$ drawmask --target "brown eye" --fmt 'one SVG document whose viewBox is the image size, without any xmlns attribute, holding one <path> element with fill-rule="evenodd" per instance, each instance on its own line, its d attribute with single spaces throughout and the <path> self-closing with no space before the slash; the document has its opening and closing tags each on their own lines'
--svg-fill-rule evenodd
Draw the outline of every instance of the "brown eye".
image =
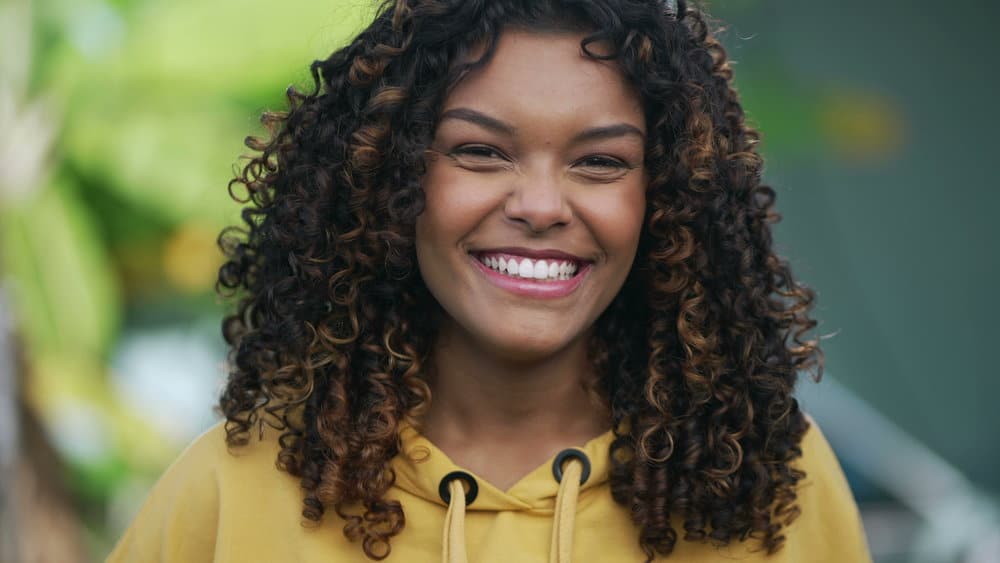
<svg viewBox="0 0 1000 563">
<path fill-rule="evenodd" d="M 630 168 L 626 163 L 614 158 L 602 156 L 588 156 L 577 163 L 580 165 L 589 168 L 611 170 L 617 170 Z"/>
<path fill-rule="evenodd" d="M 583 179 L 591 181 L 604 182 L 614 181 L 619 179 L 626 175 L 633 167 L 624 161 L 617 158 L 603 155 L 591 155 L 578 160 L 574 165 L 575 172 Z"/>
<path fill-rule="evenodd" d="M 499 151 L 492 147 L 484 145 L 464 145 L 456 148 L 451 151 L 450 155 L 461 157 L 468 160 L 483 161 L 506 160 L 506 157 Z"/>
<path fill-rule="evenodd" d="M 457 146 L 447 154 L 459 167 L 475 172 L 497 172 L 511 169 L 513 165 L 509 157 L 498 149 L 487 145 L 471 144 Z"/>
</svg>

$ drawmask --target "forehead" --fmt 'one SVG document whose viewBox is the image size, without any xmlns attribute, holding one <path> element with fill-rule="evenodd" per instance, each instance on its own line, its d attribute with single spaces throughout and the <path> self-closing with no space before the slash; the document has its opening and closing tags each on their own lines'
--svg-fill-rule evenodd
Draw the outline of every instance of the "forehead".
<svg viewBox="0 0 1000 563">
<path fill-rule="evenodd" d="M 599 116 L 642 122 L 642 110 L 639 98 L 614 61 L 596 61 L 581 50 L 581 42 L 587 34 L 570 32 L 535 32 L 508 28 L 501 34 L 492 57 L 484 66 L 471 72 L 460 81 L 447 97 L 444 109 L 472 106 L 496 112 L 554 116 Z M 470 54 L 472 61 L 482 55 L 481 50 Z M 587 49 L 600 52 L 600 45 L 591 45 Z"/>
</svg>

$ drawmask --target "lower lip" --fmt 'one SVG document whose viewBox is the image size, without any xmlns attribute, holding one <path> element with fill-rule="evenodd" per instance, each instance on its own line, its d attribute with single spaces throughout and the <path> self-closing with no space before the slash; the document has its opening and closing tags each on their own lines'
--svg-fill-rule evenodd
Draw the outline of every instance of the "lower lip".
<svg viewBox="0 0 1000 563">
<path fill-rule="evenodd" d="M 575 275 L 569 279 L 563 280 L 542 281 L 533 279 L 507 276 L 491 269 L 486 266 L 474 256 L 470 255 L 470 259 L 484 276 L 495 285 L 512 293 L 526 297 L 544 299 L 552 299 L 564 297 L 572 293 L 582 283 L 583 279 L 593 267 L 590 263 L 586 265 L 577 271 Z"/>
</svg>

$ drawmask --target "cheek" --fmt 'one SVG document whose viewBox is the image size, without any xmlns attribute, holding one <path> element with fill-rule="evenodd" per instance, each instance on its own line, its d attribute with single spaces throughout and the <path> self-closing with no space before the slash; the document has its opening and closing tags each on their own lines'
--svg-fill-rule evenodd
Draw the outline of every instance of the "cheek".
<svg viewBox="0 0 1000 563">
<path fill-rule="evenodd" d="M 483 221 L 498 207 L 498 189 L 480 175 L 476 178 L 472 173 L 454 167 L 440 161 L 430 165 L 422 183 L 425 197 L 425 208 L 416 221 L 417 244 L 461 245 L 465 237 L 474 232 L 478 225 Z"/>
<path fill-rule="evenodd" d="M 451 181 L 446 174 L 442 173 L 440 164 L 430 164 L 422 182 L 425 199 L 424 211 L 416 219 L 416 241 L 418 248 L 438 245 L 442 242 L 442 238 L 448 235 L 450 223 L 454 223 L 455 215 L 454 211 L 449 209 L 453 201 L 448 195 L 456 190 L 450 185 Z M 444 218 L 451 218 L 451 221 L 445 221 Z"/>
<path fill-rule="evenodd" d="M 588 203 L 588 215 L 587 220 L 600 244 L 608 253 L 611 260 L 632 260 L 642 231 L 646 202 L 644 184 L 636 184 L 622 187 L 626 189 L 611 191 L 594 195 Z"/>
</svg>

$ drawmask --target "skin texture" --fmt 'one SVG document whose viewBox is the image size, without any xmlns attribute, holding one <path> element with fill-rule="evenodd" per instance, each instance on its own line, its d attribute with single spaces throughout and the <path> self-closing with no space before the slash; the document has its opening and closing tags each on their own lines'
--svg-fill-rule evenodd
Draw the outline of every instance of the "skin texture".
<svg viewBox="0 0 1000 563">
<path fill-rule="evenodd" d="M 757 131 L 746 124 L 729 60 L 700 10 L 678 0 L 675 9 L 660 0 L 387 0 L 373 22 L 347 45 L 309 66 L 314 82 L 311 91 L 288 90 L 288 110 L 263 114 L 269 136 L 247 138 L 254 154 L 229 185 L 233 196 L 244 205 L 241 224 L 224 230 L 219 240 L 226 257 L 217 284 L 224 296 L 239 294 L 237 309 L 222 322 L 232 367 L 220 402 L 230 447 L 244 445 L 267 424 L 281 431 L 277 467 L 299 479 L 303 492 L 302 517 L 315 522 L 331 517 L 369 559 L 385 558 L 406 523 L 405 507 L 390 496 L 402 424 L 429 431 L 452 452 L 471 447 L 463 464 L 484 466 L 478 446 L 486 440 L 512 459 L 492 476 L 499 484 L 516 478 L 558 444 L 577 444 L 610 425 L 615 435 L 609 453 L 611 498 L 627 509 L 646 560 L 670 555 L 678 541 L 753 542 L 770 553 L 782 549 L 786 527 L 798 516 L 797 491 L 804 474 L 795 465 L 808 424 L 792 392 L 801 372 L 822 373 L 823 358 L 810 313 L 816 294 L 793 276 L 789 265 L 773 248 L 771 226 L 779 220 L 775 191 L 763 183 Z M 555 96 L 514 94 L 525 105 L 478 108 L 515 122 L 522 137 L 507 139 L 508 168 L 488 173 L 459 166 L 435 136 L 454 125 L 444 106 L 487 71 L 509 33 L 519 29 L 543 37 L 585 35 L 578 47 L 595 64 L 579 67 L 597 78 L 610 66 L 618 70 L 643 109 L 645 202 L 638 243 L 623 285 L 596 320 L 592 318 L 619 282 L 610 266 L 587 283 L 594 300 L 563 309 L 556 301 L 529 305 L 482 286 L 464 268 L 464 253 L 474 244 L 566 244 L 596 260 L 621 260 L 627 237 L 601 218 L 605 207 L 626 201 L 614 191 L 632 180 L 583 186 L 571 151 L 536 120 L 561 130 L 606 125 L 583 122 L 601 113 L 562 111 L 588 98 L 586 89 L 622 83 L 603 79 Z M 535 428 L 531 450 L 503 439 L 501 425 L 518 437 Z M 514 320 L 476 307 L 498 303 L 521 314 Z M 546 58 L 572 55 L 562 49 L 531 54 L 552 75 Z M 540 407 L 546 387 L 557 410 L 553 415 Z M 547 113 L 532 109 L 557 97 L 563 103 Z M 581 74 L 541 83 L 558 90 Z M 484 103 L 493 93 L 486 89 L 468 103 Z M 465 189 L 437 199 L 451 184 Z"/>
<path fill-rule="evenodd" d="M 585 349 L 595 321 L 619 291 L 635 258 L 645 207 L 644 118 L 638 98 L 613 65 L 588 58 L 579 50 L 583 34 L 542 34 L 513 30 L 503 33 L 491 62 L 463 79 L 446 100 L 423 182 L 427 206 L 416 223 L 416 252 L 422 277 L 444 312 L 434 357 L 431 406 L 424 424 L 426 435 L 458 462 L 504 489 L 559 450 L 580 445 L 611 427 L 610 413 L 593 405 L 582 383 L 593 371 Z M 593 262 L 580 285 L 568 296 L 553 299 L 526 297 L 496 286 L 476 267 L 473 251 L 503 247 L 560 250 Z M 504 127 L 496 127 L 477 116 L 486 116 Z M 587 136 L 586 132 L 605 131 L 601 137 Z"/>
</svg>

